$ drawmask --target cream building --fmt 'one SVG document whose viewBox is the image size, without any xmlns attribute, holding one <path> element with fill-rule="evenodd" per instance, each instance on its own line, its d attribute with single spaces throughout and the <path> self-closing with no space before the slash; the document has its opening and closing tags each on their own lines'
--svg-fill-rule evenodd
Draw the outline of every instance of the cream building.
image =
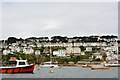
<svg viewBox="0 0 120 80">
<path fill-rule="evenodd" d="M 66 54 L 68 55 L 72 54 L 76 55 L 80 55 L 81 51 L 82 50 L 78 47 L 67 47 L 66 50 Z"/>
</svg>

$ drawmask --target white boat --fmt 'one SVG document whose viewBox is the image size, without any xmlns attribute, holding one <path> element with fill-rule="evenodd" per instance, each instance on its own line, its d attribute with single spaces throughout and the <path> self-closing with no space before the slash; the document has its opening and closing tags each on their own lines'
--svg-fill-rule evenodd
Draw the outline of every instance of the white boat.
<svg viewBox="0 0 120 80">
<path fill-rule="evenodd" d="M 43 67 L 41 68 L 49 68 L 56 67 L 60 67 L 58 65 L 52 64 L 51 60 L 50 62 L 45 62 L 39 66 Z"/>
<path fill-rule="evenodd" d="M 109 64 L 111 63 L 108 63 L 104 64 L 104 66 L 115 67 L 120 67 L 120 64 L 114 64 L 116 63 Z"/>
<path fill-rule="evenodd" d="M 51 55 L 52 57 L 51 53 L 52 55 L 51 46 L 50 49 L 50 61 L 48 62 L 44 62 L 40 65 L 42 69 L 43 68 L 48 68 L 59 67 L 58 65 L 54 64 L 52 64 Z"/>
</svg>

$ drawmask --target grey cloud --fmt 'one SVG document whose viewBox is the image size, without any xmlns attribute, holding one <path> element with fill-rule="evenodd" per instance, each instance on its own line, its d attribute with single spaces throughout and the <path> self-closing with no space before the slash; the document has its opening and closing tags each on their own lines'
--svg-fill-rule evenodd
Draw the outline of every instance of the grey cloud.
<svg viewBox="0 0 120 80">
<path fill-rule="evenodd" d="M 118 24 L 117 17 L 117 3 L 111 3 L 107 2 L 103 3 L 92 2 L 92 3 L 87 2 L 83 3 L 82 2 L 78 3 L 36 3 L 32 2 L 30 3 L 3 3 L 3 38 L 7 38 L 9 36 L 23 37 L 34 36 L 48 36 L 57 35 L 76 36 L 92 34 L 100 34 L 98 35 L 105 34 L 117 34 L 117 22 Z"/>
</svg>

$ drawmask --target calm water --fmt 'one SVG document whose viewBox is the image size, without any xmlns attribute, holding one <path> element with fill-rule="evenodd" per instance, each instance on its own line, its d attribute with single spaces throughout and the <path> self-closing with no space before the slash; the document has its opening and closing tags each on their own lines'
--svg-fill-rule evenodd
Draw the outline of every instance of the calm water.
<svg viewBox="0 0 120 80">
<path fill-rule="evenodd" d="M 75 67 L 68 67 L 54 68 L 41 68 L 37 66 L 36 67 L 34 71 L 34 74 L 2 74 L 2 78 L 118 78 L 118 68 L 113 67 L 107 70 L 92 70 L 89 68 Z M 50 70 L 54 71 L 52 72 L 54 73 L 50 73 Z"/>
</svg>

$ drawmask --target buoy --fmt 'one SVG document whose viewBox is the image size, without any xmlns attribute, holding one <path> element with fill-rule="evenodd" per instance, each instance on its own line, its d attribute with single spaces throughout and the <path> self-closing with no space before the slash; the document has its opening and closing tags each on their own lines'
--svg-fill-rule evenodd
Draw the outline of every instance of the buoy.
<svg viewBox="0 0 120 80">
<path fill-rule="evenodd" d="M 62 66 L 58 67 L 61 68 L 62 68 Z"/>
<path fill-rule="evenodd" d="M 50 70 L 49 73 L 54 73 L 54 71 L 52 70 Z"/>
<path fill-rule="evenodd" d="M 114 70 L 114 69 L 115 68 L 111 69 Z"/>
</svg>

